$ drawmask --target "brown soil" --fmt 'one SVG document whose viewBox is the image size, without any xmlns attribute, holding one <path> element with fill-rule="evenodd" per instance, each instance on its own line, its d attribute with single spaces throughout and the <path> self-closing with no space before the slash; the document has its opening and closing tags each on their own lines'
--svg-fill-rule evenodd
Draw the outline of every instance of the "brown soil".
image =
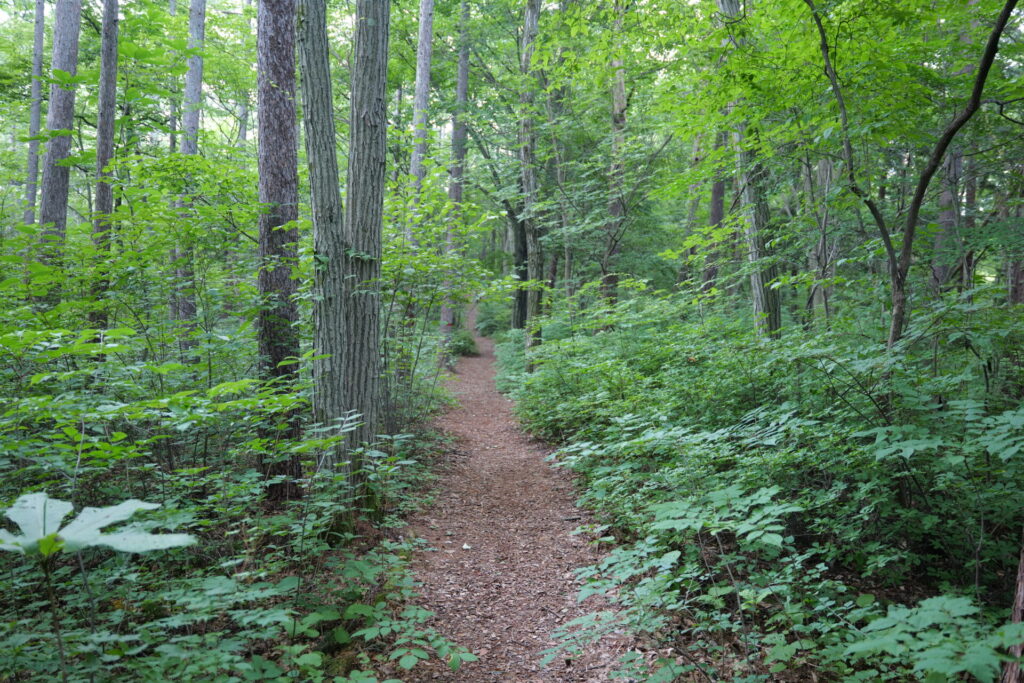
<svg viewBox="0 0 1024 683">
<path fill-rule="evenodd" d="M 604 681 L 628 643 L 622 635 L 604 640 L 571 661 L 559 655 L 546 669 L 539 666 L 544 650 L 552 646 L 551 632 L 572 619 L 608 606 L 594 597 L 579 605 L 574 569 L 593 563 L 600 557 L 583 536 L 571 534 L 587 518 L 572 502 L 572 483 L 567 473 L 552 468 L 544 459 L 552 449 L 524 433 L 513 416 L 510 401 L 495 391 L 493 342 L 477 338 L 480 356 L 460 359 L 451 386 L 460 404 L 438 420 L 438 426 L 456 439 L 451 463 L 442 476 L 436 504 L 412 521 L 412 532 L 427 540 L 433 550 L 419 553 L 414 564 L 423 606 L 436 614 L 432 624 L 439 632 L 478 655 L 481 661 L 466 664 L 455 674 L 438 662 L 425 663 L 400 676 L 404 681 L 533 682 Z"/>
</svg>

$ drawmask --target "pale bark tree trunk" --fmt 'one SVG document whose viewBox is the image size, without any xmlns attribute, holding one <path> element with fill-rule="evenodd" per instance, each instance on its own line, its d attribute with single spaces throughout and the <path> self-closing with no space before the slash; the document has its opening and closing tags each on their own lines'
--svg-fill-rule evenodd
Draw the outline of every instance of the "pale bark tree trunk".
<svg viewBox="0 0 1024 683">
<path fill-rule="evenodd" d="M 469 57 L 470 48 L 468 37 L 469 8 L 468 0 L 462 0 L 460 10 L 459 53 L 457 70 L 455 111 L 453 117 L 452 144 L 452 160 L 448 198 L 455 208 L 455 219 L 461 223 L 464 217 L 462 208 L 467 135 L 466 111 L 468 99 Z M 447 293 L 440 314 L 440 330 L 443 344 L 447 347 L 454 332 L 456 317 L 455 304 Z M 455 246 L 451 226 L 446 229 L 446 249 L 449 254 L 455 253 Z M 445 284 L 446 293 L 450 288 L 451 282 Z"/>
<path fill-rule="evenodd" d="M 815 282 L 812 282 L 806 306 L 807 312 L 807 324 L 811 323 L 819 311 L 827 323 L 831 314 L 830 308 L 831 286 L 819 282 L 833 276 L 835 271 L 834 242 L 830 237 L 830 213 L 827 199 L 833 180 L 833 163 L 827 159 L 820 159 L 814 171 L 808 163 L 805 179 L 806 210 L 814 215 L 818 230 L 818 238 L 808 253 L 808 269 L 814 273 Z"/>
<path fill-rule="evenodd" d="M 25 207 L 22 221 L 26 224 L 34 224 L 39 168 L 39 140 L 35 138 L 40 134 L 41 115 L 44 37 L 45 31 L 45 0 L 35 0 L 33 59 L 31 93 L 30 125 L 29 132 L 30 140 L 28 146 Z"/>
<path fill-rule="evenodd" d="M 760 265 L 761 260 L 769 255 L 765 245 L 765 236 L 769 223 L 769 210 L 764 188 L 767 173 L 747 141 L 747 123 L 741 121 L 733 132 L 733 142 L 737 152 L 740 193 L 746 219 L 744 231 L 747 249 L 747 259 L 754 266 L 749 274 L 755 323 L 759 335 L 778 336 L 781 328 L 781 308 L 778 289 L 771 288 L 769 284 L 775 277 L 774 268 Z M 731 21 L 740 16 L 739 0 L 717 0 L 718 9 Z"/>
<path fill-rule="evenodd" d="M 352 443 L 374 442 L 381 415 L 382 400 L 380 352 L 379 287 L 386 160 L 387 125 L 386 78 L 388 56 L 390 0 L 357 0 L 352 79 L 347 200 L 345 223 L 346 242 L 352 250 L 346 261 L 344 282 L 345 312 L 349 351 L 342 359 L 342 381 L 349 394 L 349 408 L 362 416 L 362 423 L 352 434 Z M 353 470 L 358 472 L 360 463 L 352 463 Z"/>
<path fill-rule="evenodd" d="M 746 219 L 744 229 L 748 260 L 753 266 L 750 275 L 751 292 L 755 322 L 759 334 L 775 337 L 779 334 L 781 327 L 781 308 L 778 289 L 769 286 L 776 275 L 774 266 L 764 266 L 760 262 L 770 255 L 765 245 L 765 234 L 769 225 L 769 209 L 764 189 L 767 173 L 754 152 L 745 147 L 745 129 L 741 128 L 734 133 L 734 142 L 737 148 L 739 163 L 739 178 L 741 185 L 741 199 Z"/>
<path fill-rule="evenodd" d="M 420 0 L 417 55 L 413 109 L 413 137 L 414 143 L 410 163 L 410 173 L 415 194 L 419 195 L 425 175 L 425 160 L 428 140 L 427 119 L 429 101 L 431 74 L 434 0 Z"/>
<path fill-rule="evenodd" d="M 177 137 L 179 120 L 179 105 L 177 97 L 177 80 L 175 77 L 169 90 L 172 92 L 169 104 L 168 127 L 169 129 L 168 146 L 169 153 L 177 153 L 178 143 Z M 168 9 L 170 16 L 176 16 L 177 12 L 177 0 L 169 0 Z"/>
<path fill-rule="evenodd" d="M 529 326 L 526 342 L 528 349 L 540 343 L 542 331 L 535 325 L 531 325 L 540 312 L 542 291 L 536 286 L 543 278 L 543 258 L 540 245 L 540 227 L 537 220 L 536 209 L 538 189 L 536 167 L 534 120 L 535 86 L 533 79 L 532 59 L 537 35 L 541 5 L 540 0 L 527 0 L 525 7 L 520 69 L 527 81 L 520 95 L 521 114 L 519 136 L 523 199 L 523 210 L 520 217 L 525 241 L 526 259 L 526 278 L 536 283 L 526 293 L 525 325 Z"/>
<path fill-rule="evenodd" d="M 239 128 L 236 143 L 240 147 L 245 145 L 247 141 L 250 114 L 249 91 L 244 92 L 243 98 L 238 104 L 238 110 Z M 243 0 L 242 6 L 244 11 L 251 6 L 252 0 Z M 250 31 L 251 31 L 251 20 L 246 20 Z"/>
<path fill-rule="evenodd" d="M 295 361 L 300 354 L 297 324 L 298 314 L 295 296 L 297 289 L 292 273 L 297 257 L 298 184 L 295 91 L 295 0 L 259 0 L 257 19 L 258 91 L 258 145 L 259 201 L 266 207 L 259 217 L 259 256 L 258 289 L 262 302 L 257 319 L 257 336 L 263 377 L 281 382 L 280 391 L 289 391 L 299 372 Z M 301 494 L 296 482 L 302 476 L 299 456 L 290 456 L 282 461 L 260 463 L 265 477 L 283 477 L 283 481 L 273 484 L 268 490 L 268 497 L 274 500 L 291 499 Z M 283 433 L 270 426 L 263 430 L 267 438 L 296 438 L 300 435 L 296 415 L 284 417 L 288 424 Z"/>
<path fill-rule="evenodd" d="M 197 312 L 193 255 L 193 251 L 190 245 L 172 248 L 171 260 L 175 273 L 175 292 L 172 297 L 172 318 L 184 324 L 185 336 L 178 342 L 184 355 L 196 345 L 191 333 L 195 330 Z M 184 89 L 184 110 L 182 116 L 181 154 L 198 155 L 198 140 L 202 108 L 203 58 L 200 53 L 189 57 Z M 189 34 L 188 45 L 190 49 L 202 51 L 205 43 L 205 28 L 206 0 L 191 0 L 189 16 Z M 189 208 L 181 204 L 182 209 Z"/>
<path fill-rule="evenodd" d="M 314 344 L 313 376 L 314 382 L 312 406 L 314 422 L 332 430 L 324 436 L 335 434 L 334 429 L 341 427 L 349 409 L 342 368 L 347 346 L 344 288 L 344 271 L 346 261 L 342 204 L 340 190 L 326 21 L 326 0 L 300 0 L 300 57 L 306 153 L 309 175 L 314 252 L 313 312 Z M 338 448 L 324 453 L 322 464 L 330 468 L 339 465 Z"/>
<path fill-rule="evenodd" d="M 725 217 L 726 175 L 722 169 L 716 169 L 711 187 L 709 213 L 709 225 L 716 230 L 722 227 Z M 720 267 L 721 249 L 719 245 L 714 245 L 710 248 L 702 275 L 702 291 L 706 293 L 711 292 L 717 285 L 718 275 Z M 715 147 L 716 152 L 726 145 L 726 134 L 720 132 L 716 134 Z"/>
<path fill-rule="evenodd" d="M 70 176 L 68 167 L 60 163 L 69 156 L 72 140 L 70 133 L 74 124 L 75 89 L 73 85 L 65 88 L 55 83 L 50 86 L 50 94 L 46 125 L 47 131 L 66 131 L 70 132 L 52 137 L 47 141 L 40 192 L 39 222 L 42 228 L 44 259 L 57 266 L 62 258 L 66 227 Z M 75 77 L 77 70 L 81 9 L 80 0 L 58 0 L 55 11 L 51 68 L 54 72 L 61 70 Z M 58 298 L 51 293 L 50 299 Z"/>
<path fill-rule="evenodd" d="M 116 110 L 119 4 L 118 0 L 104 0 L 102 24 L 101 53 L 96 146 L 96 166 L 95 215 L 93 223 L 93 240 L 101 262 L 97 265 L 99 273 L 93 287 L 93 294 L 98 300 L 103 297 L 108 286 L 106 270 L 107 264 L 102 256 L 109 250 L 111 225 L 109 216 L 113 210 L 113 177 L 107 167 L 113 157 Z M 96 309 L 90 314 L 90 324 L 99 329 L 106 328 L 108 320 L 105 305 L 99 300 L 95 303 Z"/>
</svg>

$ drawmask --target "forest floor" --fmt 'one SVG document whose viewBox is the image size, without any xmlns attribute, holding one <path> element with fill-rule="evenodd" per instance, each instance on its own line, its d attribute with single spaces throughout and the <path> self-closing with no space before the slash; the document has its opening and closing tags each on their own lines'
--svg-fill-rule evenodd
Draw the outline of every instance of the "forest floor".
<svg viewBox="0 0 1024 683">
<path fill-rule="evenodd" d="M 478 655 L 480 661 L 466 664 L 455 674 L 439 662 L 423 663 L 400 677 L 407 682 L 426 681 L 555 683 L 605 680 L 630 643 L 622 633 L 605 639 L 571 660 L 559 655 L 546 669 L 539 666 L 544 650 L 555 644 L 550 635 L 555 629 L 588 612 L 609 608 L 598 596 L 579 604 L 575 568 L 595 563 L 601 557 L 584 536 L 571 533 L 588 517 L 573 504 L 573 484 L 568 473 L 553 468 L 544 459 L 552 450 L 525 433 L 514 418 L 511 402 L 496 391 L 493 342 L 477 337 L 479 356 L 460 359 L 450 385 L 460 404 L 437 420 L 437 426 L 455 439 L 448 465 L 443 470 L 435 503 L 412 519 L 410 532 L 426 540 L 431 550 L 420 552 L 413 562 L 421 596 L 419 604 L 436 613 L 431 625 L 447 637 Z"/>
</svg>

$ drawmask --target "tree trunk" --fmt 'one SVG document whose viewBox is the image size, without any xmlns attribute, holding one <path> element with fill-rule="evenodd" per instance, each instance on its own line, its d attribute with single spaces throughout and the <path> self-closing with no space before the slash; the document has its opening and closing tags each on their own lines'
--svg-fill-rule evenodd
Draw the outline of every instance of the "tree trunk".
<svg viewBox="0 0 1024 683">
<path fill-rule="evenodd" d="M 540 313 L 542 290 L 537 286 L 543 278 L 543 259 L 540 243 L 540 227 L 537 220 L 536 209 L 538 190 L 536 167 L 534 120 L 535 86 L 532 75 L 532 60 L 538 29 L 541 0 L 527 0 L 525 7 L 520 70 L 527 81 L 520 95 L 521 114 L 519 136 L 523 199 L 523 208 L 520 218 L 526 250 L 526 278 L 535 284 L 526 292 L 525 324 L 529 327 L 526 342 L 528 349 L 541 342 L 541 332 L 538 326 L 532 324 Z"/>
<path fill-rule="evenodd" d="M 172 77 L 172 83 L 169 90 L 171 94 L 169 102 L 168 125 L 169 130 L 168 143 L 168 151 L 173 154 L 177 152 L 178 142 L 177 137 L 179 121 L 179 105 L 177 97 L 177 79 Z M 177 0 L 169 0 L 168 7 L 168 14 L 173 17 L 177 15 Z"/>
<path fill-rule="evenodd" d="M 301 0 L 299 18 L 300 57 L 306 152 L 309 175 L 314 252 L 313 317 L 314 336 L 313 347 L 315 354 L 312 371 L 314 382 L 312 405 L 314 423 L 332 430 L 324 436 L 336 434 L 335 429 L 341 427 L 349 409 L 342 371 L 347 341 L 345 329 L 344 269 L 346 265 L 346 251 L 335 134 L 332 85 L 326 24 L 326 0 Z M 331 468 L 339 464 L 338 448 L 325 452 L 323 464 Z"/>
<path fill-rule="evenodd" d="M 624 230 L 626 214 L 624 180 L 625 168 L 622 156 L 625 144 L 626 114 L 627 105 L 624 66 L 621 58 L 615 57 L 611 63 L 613 74 L 611 89 L 611 166 L 609 176 L 609 202 L 608 207 L 609 219 L 606 231 L 606 245 L 601 265 L 602 271 L 602 290 L 605 300 L 613 304 L 617 300 L 618 275 L 614 272 Z M 616 0 L 615 5 L 616 14 L 614 24 L 616 35 L 621 34 L 623 27 L 624 8 L 621 0 Z"/>
<path fill-rule="evenodd" d="M 1007 259 L 1006 271 L 1007 287 L 1007 299 L 1009 304 L 1024 304 L 1024 255 L 1015 249 L 1015 253 L 1011 253 Z M 1017 223 L 1019 227 L 1022 216 L 1022 208 L 1018 205 L 1014 210 L 1014 216 L 1018 219 Z M 1010 214 L 1004 203 L 1003 211 L 1004 217 Z"/>
<path fill-rule="evenodd" d="M 257 318 L 257 336 L 263 378 L 279 382 L 278 391 L 290 391 L 299 370 L 296 361 L 300 353 L 297 325 L 296 284 L 291 273 L 296 262 L 298 189 L 295 93 L 295 0 L 259 0 L 257 20 L 258 94 L 258 144 L 259 200 L 265 207 L 259 218 L 259 255 L 258 288 L 262 303 Z M 296 454 L 281 460 L 260 463 L 264 476 L 284 478 L 268 488 L 268 499 L 281 500 L 297 497 L 301 492 L 296 482 L 301 476 L 301 462 Z M 269 439 L 299 437 L 297 415 L 283 416 L 287 424 L 283 430 L 272 424 L 261 427 L 262 437 Z"/>
<path fill-rule="evenodd" d="M 715 231 L 722 227 L 725 217 L 725 194 L 727 177 L 722 169 L 717 169 L 712 182 L 709 211 L 709 224 Z M 719 270 L 720 248 L 714 244 L 709 250 L 702 275 L 702 291 L 708 293 L 716 288 Z M 726 145 L 726 133 L 720 132 L 716 134 L 715 145 L 716 152 Z"/>
<path fill-rule="evenodd" d="M 776 275 L 774 266 L 763 266 L 760 261 L 769 256 L 765 243 L 765 236 L 769 223 L 769 211 L 764 189 L 764 184 L 767 174 L 763 166 L 756 157 L 756 153 L 744 148 L 744 129 L 739 129 L 733 136 L 738 149 L 742 202 L 746 218 L 744 232 L 746 240 L 748 261 L 753 267 L 750 274 L 751 291 L 755 323 L 759 334 L 778 337 L 781 327 L 781 308 L 778 289 L 769 286 Z"/>
<path fill-rule="evenodd" d="M 939 203 L 938 223 L 933 240 L 933 250 L 929 285 L 933 295 L 939 297 L 952 272 L 952 261 L 949 254 L 951 242 L 955 239 L 959 222 L 959 188 L 963 162 L 962 152 L 954 147 L 947 154 L 943 169 L 942 185 Z"/>
<path fill-rule="evenodd" d="M 388 56 L 390 0 L 357 0 L 351 94 L 350 136 L 347 199 L 345 219 L 346 243 L 351 247 L 351 255 L 347 256 L 344 279 L 345 326 L 350 351 L 342 357 L 342 382 L 349 392 L 349 408 L 362 416 L 362 423 L 352 434 L 353 443 L 374 442 L 381 415 L 382 393 L 380 379 L 379 279 L 382 247 L 383 199 L 385 182 L 387 129 L 386 77 Z M 355 472 L 359 472 L 359 462 L 351 464 Z"/>
<path fill-rule="evenodd" d="M 462 206 L 463 198 L 464 170 L 467 142 L 467 132 L 466 113 L 468 98 L 469 60 L 469 47 L 468 33 L 469 11 L 468 0 L 462 0 L 459 36 L 459 52 L 457 72 L 455 111 L 453 117 L 452 144 L 452 159 L 448 197 L 455 208 L 455 218 L 461 223 L 463 216 Z M 453 301 L 447 293 L 451 286 L 450 282 L 445 284 L 446 297 L 441 309 L 440 320 L 440 330 L 443 344 L 447 347 L 454 332 L 456 314 Z M 446 250 L 450 255 L 456 250 L 450 225 L 446 230 Z"/>
<path fill-rule="evenodd" d="M 39 140 L 35 139 L 40 134 L 41 117 L 44 36 L 45 32 L 45 0 L 35 0 L 33 56 L 30 121 L 26 182 L 26 192 L 23 222 L 27 225 L 34 223 L 39 169 Z"/>
<path fill-rule="evenodd" d="M 58 266 L 62 259 L 66 228 L 70 175 L 70 168 L 60 163 L 69 156 L 72 140 L 70 132 L 74 126 L 75 87 L 70 84 L 66 89 L 55 83 L 50 86 L 49 106 L 46 123 L 47 131 L 69 131 L 50 138 L 47 143 L 40 194 L 39 221 L 42 227 L 43 255 L 45 261 Z M 78 51 L 81 11 L 81 0 L 57 0 L 53 32 L 53 47 L 51 67 L 54 74 L 61 70 L 74 77 L 77 73 Z M 51 294 L 49 298 L 54 301 L 60 296 Z"/>
<path fill-rule="evenodd" d="M 185 155 L 198 155 L 198 141 L 202 106 L 203 60 L 202 52 L 205 41 L 205 26 L 206 0 L 191 0 L 189 16 L 189 49 L 201 51 L 188 59 L 188 69 L 186 74 L 182 123 L 181 153 Z M 196 345 L 192 335 L 195 328 L 197 311 L 193 257 L 193 250 L 189 243 L 172 249 L 171 260 L 175 273 L 176 286 L 172 299 L 172 318 L 183 323 L 185 333 L 179 343 L 183 355 L 189 359 L 188 352 Z M 183 210 L 182 215 L 185 220 L 189 219 L 184 202 L 178 204 Z"/>
<path fill-rule="evenodd" d="M 1011 612 L 1011 622 L 1016 624 L 1024 620 L 1024 531 L 1022 531 L 1021 544 L 1015 584 L 1014 597 Z M 1001 679 L 1001 683 L 1019 683 L 1023 679 L 1019 662 L 1006 662 Z M 1024 652 L 1024 644 L 1019 643 L 1011 647 L 1009 653 L 1011 657 L 1019 660 Z"/>
<path fill-rule="evenodd" d="M 427 121 L 431 75 L 434 0 L 420 0 L 416 71 L 413 110 L 413 135 L 414 145 L 410 162 L 410 173 L 415 194 L 419 195 L 425 175 L 424 159 L 426 155 L 428 138 Z"/>
<path fill-rule="evenodd" d="M 243 99 L 238 104 L 238 110 L 239 128 L 235 143 L 240 147 L 244 147 L 247 141 L 249 124 L 250 113 L 249 90 L 244 93 Z M 251 6 L 252 0 L 243 0 L 243 11 Z M 247 20 L 248 29 L 251 31 L 251 20 Z"/>
<path fill-rule="evenodd" d="M 108 265 L 104 256 L 109 249 L 111 224 L 109 217 L 113 210 L 113 178 L 107 167 L 113 156 L 116 110 L 119 4 L 118 0 L 104 0 L 103 9 L 101 48 L 101 63 L 99 89 L 96 147 L 96 166 L 95 215 L 93 225 L 93 241 L 97 251 L 97 276 L 93 285 L 93 294 L 97 301 L 93 304 L 97 307 L 90 313 L 90 324 L 98 329 L 106 329 L 108 320 L 105 305 L 101 300 L 108 286 L 106 269 Z"/>
</svg>

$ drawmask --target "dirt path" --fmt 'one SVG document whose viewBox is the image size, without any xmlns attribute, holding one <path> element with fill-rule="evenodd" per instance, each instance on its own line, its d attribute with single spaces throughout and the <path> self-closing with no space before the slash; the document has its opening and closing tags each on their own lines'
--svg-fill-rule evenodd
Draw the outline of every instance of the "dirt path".
<svg viewBox="0 0 1024 683">
<path fill-rule="evenodd" d="M 452 387 L 460 405 L 438 420 L 438 426 L 456 437 L 454 461 L 442 477 L 436 504 L 413 520 L 412 532 L 426 539 L 434 550 L 420 553 L 414 565 L 422 589 L 421 604 L 436 614 L 433 625 L 450 639 L 473 650 L 481 659 L 454 673 L 437 664 L 419 666 L 401 677 L 406 681 L 523 682 L 603 681 L 624 649 L 624 644 L 603 642 L 572 663 L 559 656 L 546 670 L 539 667 L 542 651 L 551 646 L 550 634 L 559 626 L 600 606 L 591 599 L 579 606 L 574 569 L 594 562 L 598 558 L 583 538 L 570 534 L 585 517 L 572 503 L 572 485 L 566 473 L 553 469 L 543 459 L 552 450 L 524 433 L 513 416 L 510 401 L 495 391 L 493 343 L 488 339 L 476 339 L 481 355 L 460 360 Z"/>
</svg>

